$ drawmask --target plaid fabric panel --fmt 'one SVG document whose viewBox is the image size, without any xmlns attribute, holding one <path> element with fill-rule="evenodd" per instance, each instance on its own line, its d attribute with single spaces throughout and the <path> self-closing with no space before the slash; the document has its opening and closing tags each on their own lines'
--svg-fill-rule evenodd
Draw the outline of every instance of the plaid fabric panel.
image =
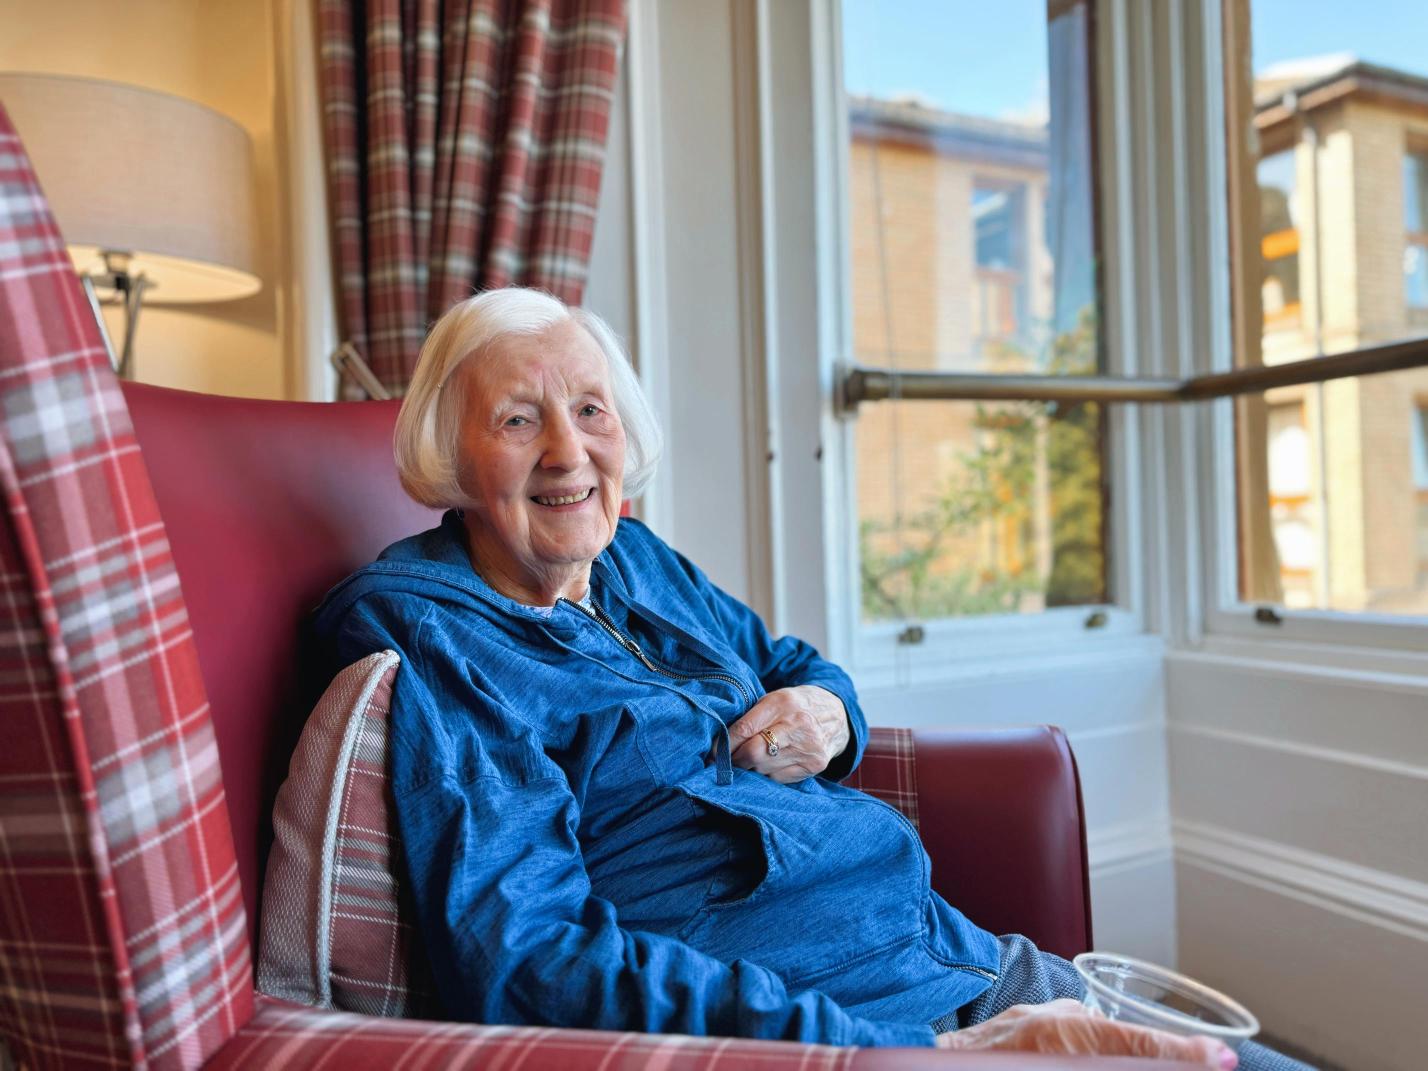
<svg viewBox="0 0 1428 1071">
<path fill-rule="evenodd" d="M 242 902 L 213 732 L 178 580 L 125 405 L 62 243 L 9 119 L 0 110 L 0 474 L 14 547 L 6 560 L 4 716 L 0 748 L 5 771 L 4 858 L 5 1032 L 16 1040 L 21 1060 L 43 1066 L 83 1059 L 171 1067 L 197 1067 L 252 1015 L 251 978 Z"/>
<path fill-rule="evenodd" d="M 655 1068 L 661 1071 L 796 1071 L 847 1071 L 858 1049 L 784 1042 L 522 1027 L 478 1026 L 386 1019 L 295 1006 L 259 995 L 257 1014 L 208 1065 L 214 1071 L 263 1067 L 339 1067 L 344 1071 L 384 1071 L 396 1067 L 555 1069 L 566 1071 L 588 1068 Z"/>
<path fill-rule="evenodd" d="M 911 729 L 877 727 L 870 729 L 869 740 L 860 765 L 842 783 L 850 787 L 857 788 L 887 803 L 901 811 L 916 827 L 919 823 L 913 734 Z"/>
<path fill-rule="evenodd" d="M 322 84 L 343 329 L 385 385 L 399 393 L 405 388 L 429 323 L 473 290 L 523 284 L 543 288 L 573 304 L 579 302 L 585 281 L 625 20 L 625 0 L 451 0 L 441 5 L 372 0 L 363 7 L 344 0 L 318 0 Z"/>
<path fill-rule="evenodd" d="M 268 995 L 305 1004 L 385 1016 L 424 1017 L 438 1012 L 426 963 L 411 919 L 414 915 L 399 878 L 401 858 L 387 768 L 387 722 L 398 659 L 393 651 L 370 654 L 339 673 L 325 692 L 304 729 L 274 809 L 275 838 L 264 886 L 259 988 Z"/>
<path fill-rule="evenodd" d="M 132 1053 L 125 1039 L 125 1013 L 109 938 L 110 924 L 89 845 L 89 827 L 65 723 L 57 714 L 58 689 L 25 563 L 8 515 L 0 532 L 0 579 L 5 597 L 0 606 L 0 824 L 0 960 L 4 966 L 4 986 L 0 988 L 0 1030 L 25 1066 L 127 1067 Z"/>
<path fill-rule="evenodd" d="M 413 920 L 415 911 L 406 888 L 387 761 L 388 721 L 396 666 L 384 673 L 368 705 L 363 709 L 341 801 L 333 851 L 331 917 L 329 925 L 330 975 L 333 1003 L 336 1008 L 379 1015 L 423 1018 L 440 1014 L 428 965 Z"/>
</svg>

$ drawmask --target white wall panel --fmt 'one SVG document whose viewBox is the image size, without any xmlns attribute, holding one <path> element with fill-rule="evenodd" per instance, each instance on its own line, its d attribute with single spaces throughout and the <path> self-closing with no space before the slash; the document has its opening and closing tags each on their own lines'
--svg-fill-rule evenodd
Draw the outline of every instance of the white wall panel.
<svg viewBox="0 0 1428 1071">
<path fill-rule="evenodd" d="M 987 659 L 971 664 L 942 667 L 935 675 L 925 672 L 898 686 L 889 686 L 871 675 L 858 681 L 866 712 L 874 723 L 907 725 L 1055 723 L 1074 733 L 1108 729 L 1159 717 L 1163 706 L 1162 644 L 1153 638 L 1136 638 L 1105 653 L 1062 659 L 1052 657 Z"/>
<path fill-rule="evenodd" d="M 1208 735 L 1181 723 L 1177 717 L 1172 721 L 1170 759 L 1172 801 L 1175 818 L 1229 830 L 1395 874 L 1414 881 L 1428 882 L 1428 769 L 1390 768 L 1348 752 L 1306 755 L 1283 741 L 1249 741 L 1234 736 Z M 1352 715 L 1366 735 L 1372 735 L 1371 712 L 1361 707 Z"/>
<path fill-rule="evenodd" d="M 1163 964 L 1176 964 L 1178 959 L 1175 926 L 1167 924 L 1167 915 L 1173 916 L 1175 897 L 1174 870 L 1169 850 L 1162 850 L 1156 858 L 1129 866 L 1110 868 L 1092 866 L 1091 887 L 1095 944 L 1097 948 Z"/>
<path fill-rule="evenodd" d="M 1354 1071 L 1420 1071 L 1428 1050 L 1428 1016 L 1423 1015 L 1428 994 L 1428 942 L 1288 894 L 1284 890 L 1182 861 L 1176 865 L 1181 969 L 1239 998 L 1260 1018 L 1265 1030 Z"/>
<path fill-rule="evenodd" d="M 735 71 L 730 7 L 726 3 L 646 5 L 658 17 L 660 110 L 659 151 L 663 180 L 667 349 L 648 358 L 665 362 L 671 390 L 666 425 L 670 474 L 669 530 L 660 533 L 698 563 L 714 581 L 742 598 L 753 599 L 746 519 L 748 511 L 746 469 L 747 421 L 740 300 L 735 115 Z"/>
<path fill-rule="evenodd" d="M 1354 669 L 1328 654 L 1312 663 L 1288 659 L 1271 646 L 1244 642 L 1233 655 L 1176 652 L 1167 659 L 1171 794 L 1177 867 L 1178 936 L 1181 968 L 1233 993 L 1264 1019 L 1266 1029 L 1355 1070 L 1419 1068 L 1428 1045 L 1428 1021 L 1421 1016 L 1428 994 L 1428 707 L 1428 679 L 1370 668 Z"/>
<path fill-rule="evenodd" d="M 607 321 L 637 358 L 641 339 L 636 338 L 633 232 L 631 193 L 628 64 L 621 64 L 611 116 L 587 282 L 582 303 Z"/>
<path fill-rule="evenodd" d="M 1176 724 L 1238 733 L 1428 769 L 1428 676 L 1348 670 L 1342 667 L 1175 652 L 1167 659 L 1167 688 Z"/>
</svg>

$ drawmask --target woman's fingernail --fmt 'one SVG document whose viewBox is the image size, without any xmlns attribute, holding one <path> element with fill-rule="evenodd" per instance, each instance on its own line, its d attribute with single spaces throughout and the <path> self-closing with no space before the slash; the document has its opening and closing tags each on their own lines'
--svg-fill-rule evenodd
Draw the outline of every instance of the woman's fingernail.
<svg viewBox="0 0 1428 1071">
<path fill-rule="evenodd" d="M 1238 1058 L 1235 1052 L 1227 1047 L 1222 1047 L 1220 1052 L 1219 1061 L 1219 1066 L 1222 1071 L 1233 1071 L 1238 1065 Z"/>
</svg>

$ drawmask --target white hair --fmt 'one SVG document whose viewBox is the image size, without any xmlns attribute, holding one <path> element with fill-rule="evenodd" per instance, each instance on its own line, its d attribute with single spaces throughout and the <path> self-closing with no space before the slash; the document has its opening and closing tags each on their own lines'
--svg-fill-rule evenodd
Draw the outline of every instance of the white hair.
<svg viewBox="0 0 1428 1071">
<path fill-rule="evenodd" d="M 614 405 L 626 437 L 623 495 L 633 499 L 649 484 L 662 453 L 663 435 L 627 354 L 615 333 L 599 316 L 587 310 L 570 307 L 548 293 L 533 289 L 512 287 L 482 292 L 455 304 L 439 319 L 427 336 L 397 418 L 394 435 L 394 452 L 400 481 L 409 496 L 421 504 L 437 508 L 467 508 L 474 505 L 460 483 L 460 433 L 466 414 L 465 374 L 494 341 L 505 336 L 538 334 L 571 320 L 585 330 L 603 354 L 609 373 Z"/>
</svg>

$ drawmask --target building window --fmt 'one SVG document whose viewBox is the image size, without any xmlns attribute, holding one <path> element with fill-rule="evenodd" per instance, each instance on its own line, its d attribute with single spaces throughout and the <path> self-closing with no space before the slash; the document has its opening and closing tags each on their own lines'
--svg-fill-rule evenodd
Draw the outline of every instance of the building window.
<svg viewBox="0 0 1428 1071">
<path fill-rule="evenodd" d="M 1415 309 L 1428 309 L 1428 150 L 1406 154 L 1404 158 L 1404 189 L 1405 245 L 1404 268 L 1405 299 L 1409 307 Z"/>
<path fill-rule="evenodd" d="M 1026 183 L 1002 183 L 974 180 L 971 208 L 975 267 L 974 339 L 979 347 L 999 341 L 1013 344 L 1025 338 L 1028 322 L 1026 294 Z"/>
<path fill-rule="evenodd" d="M 1418 581 L 1420 586 L 1428 586 L 1428 400 L 1420 398 L 1415 408 L 1412 430 L 1412 469 L 1415 497 L 1417 524 L 1417 553 Z"/>
<path fill-rule="evenodd" d="M 1262 158 L 1257 169 L 1261 228 L 1260 244 L 1262 267 L 1261 295 L 1265 333 L 1299 327 L 1301 308 L 1300 285 L 1300 260 L 1299 201 L 1296 188 L 1296 154 L 1292 151 L 1284 151 Z"/>
<path fill-rule="evenodd" d="M 1092 160 L 1090 18 L 1088 0 L 1022 1 L 988 18 L 986 6 L 965 0 L 906 9 L 872 0 L 843 0 L 843 70 L 848 109 L 847 182 L 852 360 L 866 367 L 982 373 L 1096 374 L 1100 368 Z M 1097 406 L 893 401 L 861 405 L 853 433 L 862 622 L 869 624 L 1001 613 L 1036 613 L 1059 606 L 1107 602 L 1102 412 Z"/>
<path fill-rule="evenodd" d="M 1308 431 L 1305 407 L 1301 400 L 1268 406 L 1268 462 L 1271 518 L 1279 562 L 1284 606 L 1301 608 L 1313 605 L 1321 554 L 1315 513 L 1317 506 L 1315 491 L 1317 483 L 1312 440 Z"/>
<path fill-rule="evenodd" d="M 1231 86 L 1226 99 L 1245 102 L 1231 121 L 1231 212 L 1245 240 L 1231 244 L 1248 263 L 1230 265 L 1236 281 L 1236 363 L 1272 365 L 1316 358 L 1424 335 L 1428 305 L 1428 153 L 1414 149 L 1428 125 L 1428 64 L 1410 47 L 1372 65 L 1354 57 L 1375 48 L 1350 8 L 1308 28 L 1295 5 L 1245 0 L 1251 13 L 1250 64 L 1226 63 L 1230 78 L 1251 67 L 1254 84 Z M 1238 404 L 1239 595 L 1243 601 L 1275 601 L 1292 608 L 1409 615 L 1428 615 L 1428 576 L 1422 566 L 1424 517 L 1417 471 L 1406 463 L 1422 430 L 1416 399 L 1428 392 L 1428 368 L 1274 390 Z"/>
</svg>

